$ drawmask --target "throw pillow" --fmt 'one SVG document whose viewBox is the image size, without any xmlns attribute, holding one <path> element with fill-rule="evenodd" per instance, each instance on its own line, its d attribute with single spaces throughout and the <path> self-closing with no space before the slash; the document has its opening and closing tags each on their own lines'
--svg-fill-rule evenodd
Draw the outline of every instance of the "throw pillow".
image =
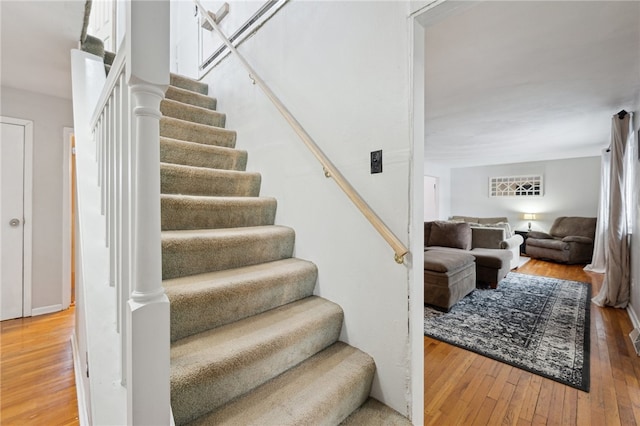
<svg viewBox="0 0 640 426">
<path fill-rule="evenodd" d="M 467 250 L 471 249 L 472 234 L 470 225 L 466 223 L 436 221 L 432 223 L 428 246 L 436 246 L 456 248 Z"/>
</svg>

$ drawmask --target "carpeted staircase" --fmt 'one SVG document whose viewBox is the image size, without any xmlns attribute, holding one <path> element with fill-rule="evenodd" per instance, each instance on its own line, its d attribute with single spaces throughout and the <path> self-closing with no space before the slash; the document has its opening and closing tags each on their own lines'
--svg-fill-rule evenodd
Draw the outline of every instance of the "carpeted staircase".
<svg viewBox="0 0 640 426">
<path fill-rule="evenodd" d="M 407 425 L 409 420 L 369 396 L 375 369 L 374 361 L 369 355 L 338 340 L 343 320 L 342 307 L 313 294 L 318 270 L 313 263 L 292 257 L 296 235 L 292 228 L 274 225 L 276 202 L 274 198 L 260 196 L 261 174 L 246 171 L 247 152 L 235 149 L 236 132 L 224 129 L 225 115 L 215 111 L 216 100 L 208 96 L 207 85 L 172 74 L 171 84 L 161 105 L 163 116 L 160 125 L 163 282 L 171 307 L 171 398 L 176 425 L 333 425 L 341 423 L 355 425 Z M 104 62 L 111 63 L 113 56 L 107 53 Z"/>
</svg>

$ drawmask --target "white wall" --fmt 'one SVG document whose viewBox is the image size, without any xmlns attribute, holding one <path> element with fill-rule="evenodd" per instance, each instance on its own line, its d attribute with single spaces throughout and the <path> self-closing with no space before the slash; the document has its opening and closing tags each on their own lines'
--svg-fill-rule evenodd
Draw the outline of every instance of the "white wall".
<svg viewBox="0 0 640 426">
<path fill-rule="evenodd" d="M 293 1 L 284 6 L 257 34 L 239 47 L 241 51 L 358 191 L 401 240 L 408 244 L 412 135 L 410 131 L 410 25 L 407 2 L 299 2 Z M 249 151 L 248 170 L 262 172 L 262 194 L 278 197 L 277 223 L 293 227 L 296 231 L 296 256 L 314 261 L 320 269 L 316 293 L 340 304 L 346 313 L 341 339 L 374 356 L 377 368 L 372 394 L 405 415 L 418 403 L 421 411 L 423 396 L 411 392 L 412 381 L 422 381 L 423 370 L 411 372 L 408 300 L 411 291 L 408 267 L 394 263 L 392 250 L 331 180 L 324 177 L 321 167 L 257 87 L 253 85 L 235 58 L 228 58 L 205 78 L 218 102 L 219 109 L 227 114 L 227 128 L 238 130 L 238 147 Z M 383 149 L 383 174 L 369 174 L 369 151 Z"/>
<path fill-rule="evenodd" d="M 548 232 L 556 216 L 575 216 L 596 217 L 599 193 L 600 157 L 581 158 L 465 168 L 455 168 L 451 170 L 451 211 L 453 215 L 460 215 L 484 217 L 507 216 L 513 228 L 527 229 L 527 221 L 522 219 L 522 213 L 528 212 L 536 213 L 537 219 L 532 224 L 532 229 Z M 544 180 L 544 197 L 489 197 L 488 192 L 489 177 L 528 175 L 541 174 Z"/>
<path fill-rule="evenodd" d="M 63 171 L 61 167 L 63 152 L 63 127 L 73 127 L 72 105 L 70 100 L 2 86 L 2 93 L 0 107 L 0 115 L 30 120 L 34 122 L 33 195 L 33 242 L 32 265 L 32 309 L 55 307 L 62 304 L 62 236 L 61 232 L 62 216 L 62 187 Z"/>
</svg>

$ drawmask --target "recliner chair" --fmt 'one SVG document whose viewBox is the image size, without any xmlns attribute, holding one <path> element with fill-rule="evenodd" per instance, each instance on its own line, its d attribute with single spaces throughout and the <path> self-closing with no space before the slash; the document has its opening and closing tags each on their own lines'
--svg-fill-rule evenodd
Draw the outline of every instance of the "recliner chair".
<svg viewBox="0 0 640 426">
<path fill-rule="evenodd" d="M 578 217 L 558 217 L 554 222 L 548 234 L 543 232 L 530 231 L 526 240 L 526 253 L 529 257 L 555 261 L 568 264 L 589 263 L 592 258 L 596 225 L 596 218 Z"/>
</svg>

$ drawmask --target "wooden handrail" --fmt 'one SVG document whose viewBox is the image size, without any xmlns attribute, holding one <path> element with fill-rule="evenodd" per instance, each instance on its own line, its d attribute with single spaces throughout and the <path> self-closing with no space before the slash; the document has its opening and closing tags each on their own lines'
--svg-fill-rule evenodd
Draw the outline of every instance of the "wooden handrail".
<svg viewBox="0 0 640 426">
<path fill-rule="evenodd" d="M 194 0 L 201 14 L 218 34 L 231 52 L 235 54 L 247 71 L 252 82 L 258 85 L 306 145 L 322 166 L 326 177 L 331 177 L 360 211 L 393 249 L 395 253 L 394 259 L 397 263 L 402 264 L 405 256 L 408 252 L 407 248 L 365 201 L 329 159 L 302 126 L 245 59 L 237 50 L 221 30 L 215 21 L 198 0 Z"/>
</svg>

